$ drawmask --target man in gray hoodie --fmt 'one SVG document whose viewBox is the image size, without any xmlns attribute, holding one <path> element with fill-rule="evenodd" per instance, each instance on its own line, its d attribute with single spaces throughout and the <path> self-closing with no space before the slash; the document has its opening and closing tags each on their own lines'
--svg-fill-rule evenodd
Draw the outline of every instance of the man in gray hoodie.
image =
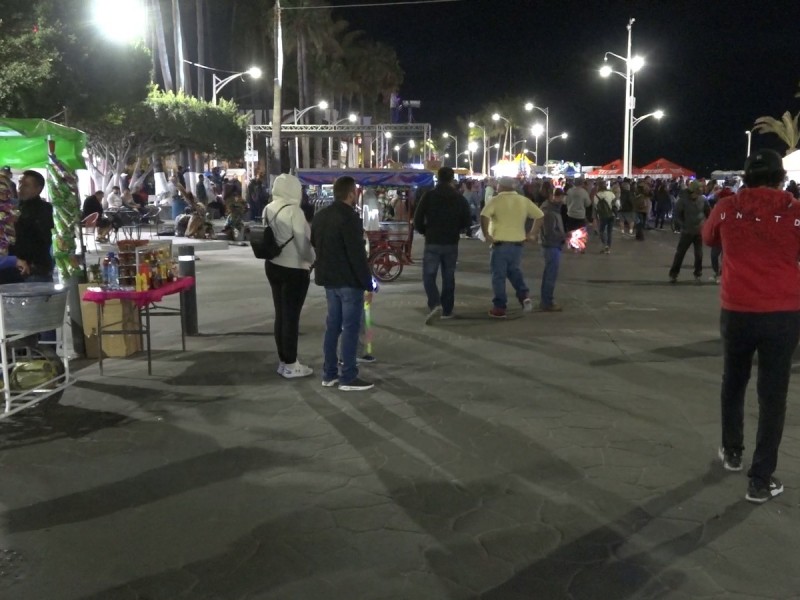
<svg viewBox="0 0 800 600">
<path fill-rule="evenodd" d="M 670 283 L 676 283 L 686 252 L 690 246 L 694 246 L 694 277 L 696 283 L 700 283 L 702 274 L 702 265 L 703 255 L 701 235 L 704 223 L 710 212 L 710 208 L 705 198 L 702 194 L 702 185 L 695 180 L 689 183 L 686 189 L 682 191 L 676 205 L 674 213 L 674 219 L 680 227 L 681 233 L 672 265 L 669 272 Z"/>
</svg>

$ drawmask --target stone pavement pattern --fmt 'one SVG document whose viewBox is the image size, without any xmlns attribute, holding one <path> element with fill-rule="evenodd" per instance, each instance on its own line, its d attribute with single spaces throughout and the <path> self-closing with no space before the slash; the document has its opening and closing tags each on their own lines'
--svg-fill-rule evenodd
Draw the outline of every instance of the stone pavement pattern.
<svg viewBox="0 0 800 600">
<path fill-rule="evenodd" d="M 262 266 L 245 247 L 204 253 L 197 264 L 200 336 L 188 338 L 184 354 L 172 319 L 155 337 L 154 377 L 147 377 L 144 358 L 109 360 L 104 378 L 93 363 L 79 364 L 78 381 L 51 412 L 30 411 L 0 425 L 0 597 L 4 600 L 435 599 L 800 598 L 798 486 L 800 478 L 799 378 L 793 380 L 778 473 L 787 487 L 782 497 L 758 508 L 744 502 L 745 475 L 724 473 L 715 457 L 719 436 L 718 396 L 721 366 L 716 285 L 694 286 L 685 268 L 681 285 L 669 286 L 666 275 L 677 236 L 653 232 L 645 244 L 618 238 L 610 255 L 565 255 L 556 296 L 566 309 L 562 314 L 513 313 L 506 322 L 491 321 L 487 247 L 476 241 L 463 241 L 457 279 L 456 318 L 427 328 L 419 265 L 407 268 L 398 282 L 383 286 L 374 306 L 376 363 L 362 369 L 377 385 L 373 392 L 347 393 L 320 387 L 318 376 L 289 382 L 279 377 L 271 330 L 271 302 Z M 320 371 L 324 295 L 312 285 L 301 323 L 300 358 Z M 523 265 L 535 297 L 542 268 L 537 249 L 528 249 Z M 748 396 L 745 458 L 753 448 L 756 402 L 753 384 Z"/>
</svg>

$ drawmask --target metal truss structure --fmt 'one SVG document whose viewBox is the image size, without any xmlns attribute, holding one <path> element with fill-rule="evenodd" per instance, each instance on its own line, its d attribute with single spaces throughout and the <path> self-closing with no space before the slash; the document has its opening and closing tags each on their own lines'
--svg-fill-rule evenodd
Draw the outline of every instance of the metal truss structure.
<svg viewBox="0 0 800 600">
<path fill-rule="evenodd" d="M 296 124 L 281 124 L 281 138 L 304 137 L 341 138 L 353 138 L 360 137 L 362 147 L 369 150 L 362 153 L 362 167 L 373 167 L 382 166 L 390 160 L 392 149 L 395 144 L 405 144 L 411 138 L 418 142 L 424 160 L 429 160 L 431 153 L 431 125 L 427 123 L 417 123 L 395 124 L 387 123 L 368 125 L 347 123 L 338 125 Z M 272 124 L 257 125 L 253 124 L 247 127 L 245 154 L 246 171 L 248 181 L 255 177 L 256 154 L 255 139 L 256 134 L 263 134 L 269 139 L 272 133 Z M 371 150 L 375 146 L 375 159 L 373 162 Z"/>
</svg>

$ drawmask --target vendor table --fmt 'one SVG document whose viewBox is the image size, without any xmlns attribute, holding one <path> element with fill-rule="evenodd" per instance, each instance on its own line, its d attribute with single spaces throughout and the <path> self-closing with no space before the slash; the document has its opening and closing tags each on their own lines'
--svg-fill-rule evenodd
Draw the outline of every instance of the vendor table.
<svg viewBox="0 0 800 600">
<path fill-rule="evenodd" d="M 156 289 L 144 291 L 120 290 L 97 288 L 90 288 L 85 291 L 82 298 L 84 301 L 93 302 L 97 305 L 98 327 L 98 358 L 100 373 L 103 374 L 103 360 L 102 339 L 103 335 L 136 334 L 144 337 L 146 344 L 148 375 L 152 375 L 151 352 L 150 318 L 156 316 L 179 316 L 181 323 L 181 336 L 182 350 L 185 351 L 185 334 L 183 314 L 184 310 L 184 296 L 180 293 L 180 305 L 177 309 L 169 307 L 159 306 L 155 304 L 166 296 L 186 291 L 194 287 L 195 281 L 193 277 L 183 277 Z M 114 299 L 133 301 L 139 312 L 139 329 L 103 330 L 103 310 L 105 302 Z M 142 322 L 142 316 L 144 312 L 144 326 Z"/>
</svg>

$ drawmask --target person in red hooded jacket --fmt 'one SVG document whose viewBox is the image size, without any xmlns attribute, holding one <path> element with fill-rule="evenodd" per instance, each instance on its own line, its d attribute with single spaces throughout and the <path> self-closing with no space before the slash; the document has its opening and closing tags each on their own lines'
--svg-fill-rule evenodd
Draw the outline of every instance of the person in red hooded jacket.
<svg viewBox="0 0 800 600">
<path fill-rule="evenodd" d="M 703 242 L 710 246 L 722 246 L 725 264 L 722 271 L 720 328 L 724 349 L 724 363 L 721 392 L 722 444 L 718 453 L 725 469 L 738 472 L 742 467 L 745 392 L 750 376 L 754 353 L 758 352 L 758 389 L 759 412 L 755 449 L 748 473 L 749 483 L 745 499 L 760 504 L 783 492 L 783 484 L 772 475 L 776 469 L 778 451 L 783 431 L 793 353 L 800 338 L 800 203 L 781 188 L 786 174 L 779 154 L 771 150 L 760 150 L 746 159 L 744 180 L 747 187 L 717 202 L 703 229 Z"/>
</svg>

